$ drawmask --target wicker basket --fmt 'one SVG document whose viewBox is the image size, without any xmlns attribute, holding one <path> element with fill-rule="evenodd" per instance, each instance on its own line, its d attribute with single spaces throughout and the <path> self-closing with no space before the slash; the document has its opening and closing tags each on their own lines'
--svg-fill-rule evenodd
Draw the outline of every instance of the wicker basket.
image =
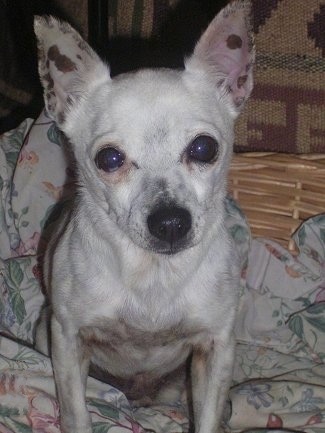
<svg viewBox="0 0 325 433">
<path fill-rule="evenodd" d="M 325 212 L 325 154 L 315 154 L 297 155 L 274 153 L 245 153 L 234 155 L 230 173 L 229 188 L 233 196 L 240 204 L 249 222 L 253 236 L 273 239 L 287 248 L 292 252 L 296 252 L 296 246 L 291 237 L 303 220 L 313 216 Z"/>
</svg>

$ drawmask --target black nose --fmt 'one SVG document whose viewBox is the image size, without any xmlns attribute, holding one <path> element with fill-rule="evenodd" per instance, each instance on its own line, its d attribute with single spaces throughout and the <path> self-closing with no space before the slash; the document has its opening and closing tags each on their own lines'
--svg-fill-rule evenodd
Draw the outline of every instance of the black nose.
<svg viewBox="0 0 325 433">
<path fill-rule="evenodd" d="M 150 233 L 154 236 L 160 240 L 165 241 L 172 245 L 177 241 L 185 236 L 191 227 L 191 214 L 186 209 L 178 207 L 161 207 L 156 210 L 148 216 L 147 222 Z"/>
</svg>

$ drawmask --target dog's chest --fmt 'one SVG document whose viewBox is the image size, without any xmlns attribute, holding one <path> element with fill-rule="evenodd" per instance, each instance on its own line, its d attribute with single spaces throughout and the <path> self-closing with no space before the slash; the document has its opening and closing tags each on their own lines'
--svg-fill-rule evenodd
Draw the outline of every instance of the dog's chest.
<svg viewBox="0 0 325 433">
<path fill-rule="evenodd" d="M 121 377 L 126 377 L 148 371 L 153 372 L 157 372 L 157 376 L 164 374 L 178 367 L 181 363 L 185 361 L 191 350 L 192 346 L 200 341 L 202 332 L 187 327 L 181 322 L 167 328 L 155 330 L 150 330 L 150 326 L 146 329 L 138 328 L 121 319 L 115 320 L 110 320 L 104 325 L 93 327 L 85 327 L 80 330 L 81 337 L 91 353 L 92 362 L 96 365 L 106 370 L 113 375 Z"/>
</svg>

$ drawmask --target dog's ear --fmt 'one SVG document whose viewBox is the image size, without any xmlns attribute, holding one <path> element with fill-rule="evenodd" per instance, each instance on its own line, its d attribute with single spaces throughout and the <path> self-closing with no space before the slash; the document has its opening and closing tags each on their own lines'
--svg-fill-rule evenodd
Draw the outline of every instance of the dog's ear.
<svg viewBox="0 0 325 433">
<path fill-rule="evenodd" d="M 34 29 L 37 37 L 39 57 L 39 74 L 44 90 L 44 96 L 47 112 L 56 123 L 63 129 L 70 112 L 77 106 L 79 101 L 86 98 L 89 91 L 96 86 L 106 81 L 110 81 L 110 76 L 108 66 L 103 63 L 98 56 L 74 29 L 67 23 L 50 16 L 36 16 L 34 20 Z"/>
<path fill-rule="evenodd" d="M 202 77 L 202 71 L 206 79 L 212 80 L 212 84 L 219 89 L 219 94 L 225 97 L 227 103 L 234 117 L 238 114 L 252 91 L 253 85 L 253 78 L 252 69 L 255 58 L 254 42 L 251 23 L 251 0 L 234 0 L 218 14 L 211 23 L 198 42 L 192 55 L 186 62 L 186 69 L 192 73 L 200 74 Z"/>
</svg>

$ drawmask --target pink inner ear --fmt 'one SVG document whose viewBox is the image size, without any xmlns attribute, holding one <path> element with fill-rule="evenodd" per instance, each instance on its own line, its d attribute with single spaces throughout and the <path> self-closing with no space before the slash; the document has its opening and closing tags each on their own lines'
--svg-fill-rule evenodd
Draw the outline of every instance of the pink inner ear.
<svg viewBox="0 0 325 433">
<path fill-rule="evenodd" d="M 252 65 L 254 61 L 254 49 L 250 21 L 250 2 L 245 0 L 243 1 L 235 1 L 222 10 L 212 22 L 197 44 L 194 55 L 198 57 L 200 61 L 206 63 L 209 67 L 218 77 L 218 85 L 223 87 L 230 92 L 234 103 L 238 108 L 247 99 L 252 89 Z"/>
</svg>

